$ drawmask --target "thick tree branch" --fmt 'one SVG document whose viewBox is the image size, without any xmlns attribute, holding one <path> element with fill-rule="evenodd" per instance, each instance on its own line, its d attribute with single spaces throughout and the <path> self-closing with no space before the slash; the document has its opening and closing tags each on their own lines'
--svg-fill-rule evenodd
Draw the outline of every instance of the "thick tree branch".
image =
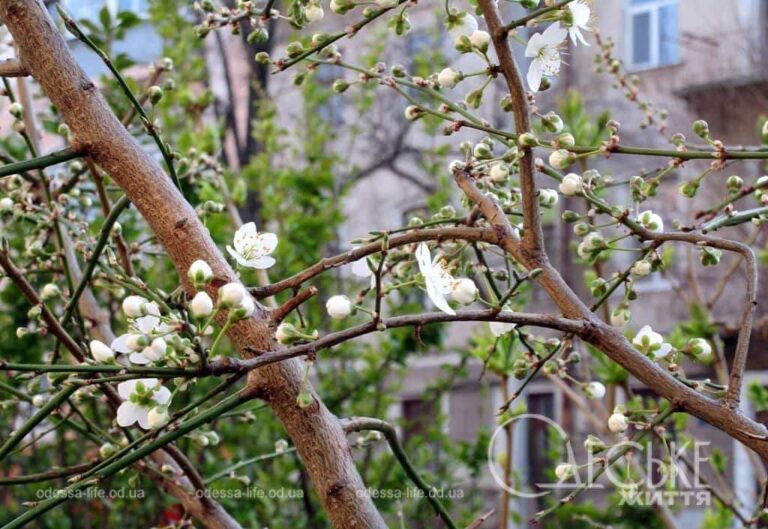
<svg viewBox="0 0 768 529">
<path fill-rule="evenodd" d="M 115 180 L 146 220 L 174 263 L 190 295 L 193 291 L 186 278 L 188 268 L 197 258 L 209 262 L 216 276 L 208 292 L 216 299 L 218 287 L 237 278 L 193 210 L 150 155 L 144 152 L 111 111 L 96 87 L 79 66 L 39 0 L 1 0 L 0 16 L 10 30 L 27 66 L 71 129 L 78 145 Z M 321 500 L 334 526 L 384 529 L 385 524 L 372 502 L 366 495 L 339 422 L 316 396 L 312 407 L 300 408 L 295 401 L 303 386 L 303 370 L 299 362 L 294 360 L 280 363 L 252 372 L 249 381 L 251 390 L 267 401 L 285 426 L 300 454 Z M 228 336 L 242 353 L 248 348 L 264 351 L 273 350 L 276 346 L 264 307 L 258 306 L 254 316 L 231 327 Z"/>
</svg>

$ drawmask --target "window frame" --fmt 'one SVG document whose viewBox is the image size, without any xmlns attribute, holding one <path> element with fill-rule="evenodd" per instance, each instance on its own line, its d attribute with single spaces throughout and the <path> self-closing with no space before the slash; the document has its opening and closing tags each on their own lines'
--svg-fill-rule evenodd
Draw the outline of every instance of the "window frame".
<svg viewBox="0 0 768 529">
<path fill-rule="evenodd" d="M 625 61 L 630 71 L 636 71 L 649 70 L 667 66 L 672 66 L 680 63 L 679 44 L 680 40 L 679 21 L 679 0 L 649 0 L 641 4 L 634 4 L 632 0 L 625 0 L 624 34 L 626 35 L 625 56 Z M 677 30 L 678 48 L 678 56 L 677 61 L 661 62 L 660 57 L 659 13 L 661 9 L 669 6 L 675 6 L 678 10 L 678 26 Z M 646 13 L 651 17 L 649 21 L 650 31 L 649 44 L 650 58 L 648 62 L 634 62 L 634 17 Z"/>
</svg>

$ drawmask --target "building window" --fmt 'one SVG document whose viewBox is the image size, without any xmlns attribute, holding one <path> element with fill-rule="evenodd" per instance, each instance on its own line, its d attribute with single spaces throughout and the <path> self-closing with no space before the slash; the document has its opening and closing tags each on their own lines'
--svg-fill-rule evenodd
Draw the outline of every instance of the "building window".
<svg viewBox="0 0 768 529">
<path fill-rule="evenodd" d="M 649 69 L 678 63 L 680 59 L 679 46 L 678 0 L 628 0 L 627 34 L 627 61 L 631 69 Z"/>
</svg>

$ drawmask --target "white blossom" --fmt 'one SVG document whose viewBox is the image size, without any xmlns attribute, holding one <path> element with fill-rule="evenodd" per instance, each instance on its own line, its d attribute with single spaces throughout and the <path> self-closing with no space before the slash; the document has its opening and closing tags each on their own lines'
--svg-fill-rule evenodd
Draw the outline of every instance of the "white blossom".
<svg viewBox="0 0 768 529">
<path fill-rule="evenodd" d="M 651 210 L 647 210 L 639 213 L 637 220 L 647 229 L 654 232 L 662 232 L 664 228 L 663 220 L 662 220 L 661 216 L 655 213 Z"/>
<path fill-rule="evenodd" d="M 0 201 L 0 211 L 7 212 L 12 210 L 14 206 L 14 202 L 12 198 L 8 197 L 3 197 Z"/>
<path fill-rule="evenodd" d="M 275 234 L 266 232 L 260 233 L 257 231 L 255 223 L 250 222 L 245 224 L 236 231 L 234 238 L 234 248 L 227 246 L 226 248 L 230 255 L 243 267 L 259 269 L 267 269 L 275 264 L 275 259 L 269 255 L 275 250 L 279 240 Z"/>
<path fill-rule="evenodd" d="M 586 46 L 589 46 L 580 30 L 590 31 L 588 25 L 590 17 L 590 7 L 582 0 L 576 0 L 567 4 L 567 8 L 570 12 L 570 23 L 568 29 L 568 33 L 574 45 L 578 45 L 578 41 L 579 41 Z"/>
<path fill-rule="evenodd" d="M 115 358 L 115 352 L 108 346 L 102 342 L 98 340 L 92 340 L 89 345 L 91 353 L 95 361 L 99 363 L 107 363 L 111 361 Z"/>
<path fill-rule="evenodd" d="M 664 342 L 662 335 L 654 331 L 650 325 L 644 325 L 635 336 L 632 343 L 641 351 L 645 353 L 652 353 L 656 359 L 660 359 L 669 355 L 672 350 L 672 346 L 668 343 Z"/>
<path fill-rule="evenodd" d="M 428 296 L 438 309 L 455 316 L 455 312 L 447 302 L 445 296 L 451 292 L 454 279 L 447 270 L 442 259 L 436 258 L 433 262 L 428 247 L 425 243 L 420 243 L 416 251 L 416 257 L 419 269 L 424 278 Z"/>
<path fill-rule="evenodd" d="M 568 196 L 574 196 L 582 191 L 583 185 L 582 178 L 577 174 L 573 173 L 569 173 L 564 177 L 562 181 L 559 185 L 559 190 L 563 195 Z"/>
<path fill-rule="evenodd" d="M 463 36 L 469 36 L 479 29 L 478 23 L 475 17 L 468 13 L 464 13 L 460 16 L 457 16 L 455 23 L 450 26 L 448 30 L 450 36 L 454 38 L 454 40 L 458 39 Z"/>
<path fill-rule="evenodd" d="M 167 343 L 161 336 L 152 340 L 150 344 L 142 349 L 140 352 L 133 352 L 128 356 L 131 363 L 139 365 L 144 365 L 162 360 L 166 356 L 167 350 Z"/>
<path fill-rule="evenodd" d="M 513 331 L 516 327 L 515 323 L 493 321 L 488 323 L 492 334 L 496 337 L 500 337 Z"/>
<path fill-rule="evenodd" d="M 461 73 L 453 68 L 447 67 L 442 70 L 437 76 L 437 81 L 441 88 L 451 88 L 455 87 L 458 82 L 461 78 Z"/>
<path fill-rule="evenodd" d="M 408 105 L 404 111 L 404 115 L 407 120 L 413 121 L 419 118 L 422 114 L 421 108 L 415 105 Z"/>
<path fill-rule="evenodd" d="M 345 295 L 333 295 L 326 303 L 326 310 L 331 318 L 336 319 L 343 319 L 350 315 L 353 307 L 351 302 Z"/>
<path fill-rule="evenodd" d="M 119 405 L 117 412 L 117 424 L 126 427 L 138 422 L 139 426 L 145 429 L 151 429 L 148 415 L 150 411 L 158 406 L 167 406 L 171 399 L 171 391 L 161 385 L 158 379 L 150 378 L 130 380 L 119 383 L 117 387 L 118 393 L 124 402 Z"/>
<path fill-rule="evenodd" d="M 534 92 L 538 91 L 541 85 L 542 76 L 554 76 L 558 74 L 560 69 L 561 63 L 560 55 L 558 48 L 569 33 L 561 27 L 559 23 L 554 23 L 547 28 L 543 33 L 534 34 L 529 40 L 525 52 L 525 56 L 532 59 L 527 74 L 527 80 L 530 90 Z"/>
<path fill-rule="evenodd" d="M 612 311 L 610 317 L 610 322 L 612 326 L 617 327 L 622 327 L 626 325 L 629 321 L 631 317 L 631 314 L 628 308 L 622 307 L 618 307 Z"/>
</svg>

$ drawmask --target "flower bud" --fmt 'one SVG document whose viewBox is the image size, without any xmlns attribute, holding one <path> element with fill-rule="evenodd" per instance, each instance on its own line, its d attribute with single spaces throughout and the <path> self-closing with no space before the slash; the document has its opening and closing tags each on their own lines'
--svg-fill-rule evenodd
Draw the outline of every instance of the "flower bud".
<svg viewBox="0 0 768 529">
<path fill-rule="evenodd" d="M 277 327 L 276 331 L 275 336 L 278 342 L 285 345 L 290 344 L 300 339 L 301 339 L 301 334 L 292 323 L 283 322 Z"/>
<path fill-rule="evenodd" d="M 707 139 L 709 136 L 709 130 L 708 123 L 703 120 L 697 120 L 692 124 L 692 129 L 695 134 L 703 139 Z"/>
<path fill-rule="evenodd" d="M 118 451 L 118 447 L 111 443 L 103 443 L 99 449 L 99 454 L 102 459 L 106 459 Z"/>
<path fill-rule="evenodd" d="M 502 183 L 506 181 L 509 175 L 509 166 L 503 163 L 497 163 L 492 165 L 489 173 L 491 180 L 498 183 Z"/>
<path fill-rule="evenodd" d="M 233 306 L 230 310 L 229 316 L 228 318 L 230 322 L 234 322 L 251 317 L 255 311 L 255 303 L 252 297 L 246 293 L 246 294 L 237 306 Z"/>
<path fill-rule="evenodd" d="M 297 397 L 296 402 L 299 407 L 303 409 L 307 408 L 313 404 L 314 400 L 313 396 L 308 390 L 304 389 L 299 393 Z"/>
<path fill-rule="evenodd" d="M 512 371 L 513 376 L 518 380 L 522 380 L 528 375 L 529 369 L 528 363 L 524 359 L 520 358 L 513 362 Z"/>
<path fill-rule="evenodd" d="M 575 465 L 567 463 L 561 463 L 555 467 L 555 474 L 560 481 L 564 481 L 571 478 L 575 475 L 576 469 Z"/>
<path fill-rule="evenodd" d="M 692 198 L 696 196 L 700 185 L 697 180 L 691 180 L 687 181 L 680 185 L 680 191 L 682 195 L 688 198 Z"/>
<path fill-rule="evenodd" d="M 12 211 L 14 207 L 14 202 L 12 198 L 8 197 L 3 197 L 0 201 L 0 212 L 4 212 L 3 213 Z"/>
<path fill-rule="evenodd" d="M 62 294 L 58 286 L 52 283 L 46 283 L 41 290 L 40 294 L 42 299 L 45 301 L 59 297 Z"/>
<path fill-rule="evenodd" d="M 576 212 L 571 210 L 565 210 L 561 216 L 562 221 L 566 223 L 572 223 L 577 221 L 583 217 Z"/>
<path fill-rule="evenodd" d="M 23 115 L 23 107 L 20 103 L 16 102 L 13 102 L 9 107 L 9 111 L 11 115 L 17 119 L 21 119 Z"/>
<path fill-rule="evenodd" d="M 518 138 L 518 144 L 522 147 L 534 147 L 538 145 L 538 140 L 534 134 L 529 132 L 521 134 Z"/>
<path fill-rule="evenodd" d="M 205 292 L 198 292 L 194 297 L 189 304 L 189 311 L 195 321 L 202 321 L 212 314 L 214 306 L 213 302 L 209 295 Z"/>
<path fill-rule="evenodd" d="M 718 249 L 706 246 L 701 248 L 700 255 L 700 261 L 703 266 L 717 266 L 719 263 L 722 255 L 722 251 Z"/>
<path fill-rule="evenodd" d="M 245 298 L 247 293 L 241 283 L 227 283 L 219 289 L 219 304 L 225 308 L 229 308 L 239 306 Z"/>
<path fill-rule="evenodd" d="M 559 149 L 552 152 L 549 157 L 549 161 L 550 165 L 556 169 L 562 170 L 568 167 L 572 163 L 574 159 L 574 155 L 570 152 L 564 149 Z"/>
<path fill-rule="evenodd" d="M 122 305 L 122 309 L 125 315 L 130 318 L 138 318 L 146 314 L 144 306 L 149 302 L 145 298 L 135 295 L 131 295 L 124 299 Z"/>
<path fill-rule="evenodd" d="M 349 87 L 349 83 L 342 79 L 338 79 L 333 83 L 332 88 L 332 90 L 336 93 L 342 93 L 346 91 Z"/>
<path fill-rule="evenodd" d="M 563 179 L 559 186 L 559 191 L 564 195 L 570 197 L 582 192 L 583 186 L 582 178 L 578 175 L 574 173 L 568 173 Z"/>
<path fill-rule="evenodd" d="M 476 30 L 470 35 L 469 40 L 472 46 L 484 54 L 488 49 L 491 38 L 489 33 L 485 31 L 481 30 Z"/>
<path fill-rule="evenodd" d="M 201 290 L 210 283 L 214 276 L 213 271 L 206 261 L 202 260 L 195 260 L 189 268 L 187 276 L 189 280 L 196 290 Z"/>
<path fill-rule="evenodd" d="M 546 114 L 541 118 L 543 127 L 546 131 L 554 134 L 558 134 L 562 131 L 563 127 L 563 122 L 561 117 L 556 113 L 551 111 Z"/>
<path fill-rule="evenodd" d="M 584 446 L 586 451 L 591 454 L 596 454 L 601 452 L 606 449 L 606 444 L 598 437 L 592 434 L 590 434 L 584 442 Z"/>
<path fill-rule="evenodd" d="M 336 319 L 343 319 L 350 315 L 352 311 L 352 304 L 348 298 L 343 295 L 335 295 L 328 299 L 326 306 L 326 310 L 331 318 Z"/>
<path fill-rule="evenodd" d="M 415 105 L 409 105 L 404 112 L 405 118 L 410 121 L 414 121 L 423 115 L 423 110 L 419 107 Z"/>
<path fill-rule="evenodd" d="M 727 185 L 728 192 L 732 194 L 739 192 L 742 188 L 744 184 L 743 179 L 739 176 L 733 175 L 729 176 L 726 183 Z"/>
<path fill-rule="evenodd" d="M 461 80 L 462 76 L 461 72 L 453 68 L 448 67 L 443 69 L 437 76 L 437 81 L 440 87 L 447 89 L 454 88 L 459 81 Z"/>
<path fill-rule="evenodd" d="M 582 389 L 583 393 L 588 399 L 597 400 L 601 399 L 605 396 L 606 390 L 605 386 L 599 382 L 594 381 L 584 385 Z"/>
<path fill-rule="evenodd" d="M 102 342 L 98 340 L 92 340 L 89 345 L 91 353 L 95 361 L 99 363 L 106 363 L 110 362 L 115 359 L 115 354 L 113 350 L 108 346 Z"/>
<path fill-rule="evenodd" d="M 614 411 L 614 413 L 609 417 L 608 422 L 608 427 L 611 432 L 616 433 L 621 433 L 627 430 L 629 423 L 628 419 L 623 413 Z"/>
<path fill-rule="evenodd" d="M 148 90 L 148 96 L 151 104 L 154 105 L 158 103 L 162 98 L 164 94 L 163 90 L 160 86 L 152 85 Z"/>
<path fill-rule="evenodd" d="M 558 145 L 565 147 L 570 147 L 575 145 L 575 139 L 573 135 L 569 133 L 560 133 L 555 139 Z"/>
</svg>

